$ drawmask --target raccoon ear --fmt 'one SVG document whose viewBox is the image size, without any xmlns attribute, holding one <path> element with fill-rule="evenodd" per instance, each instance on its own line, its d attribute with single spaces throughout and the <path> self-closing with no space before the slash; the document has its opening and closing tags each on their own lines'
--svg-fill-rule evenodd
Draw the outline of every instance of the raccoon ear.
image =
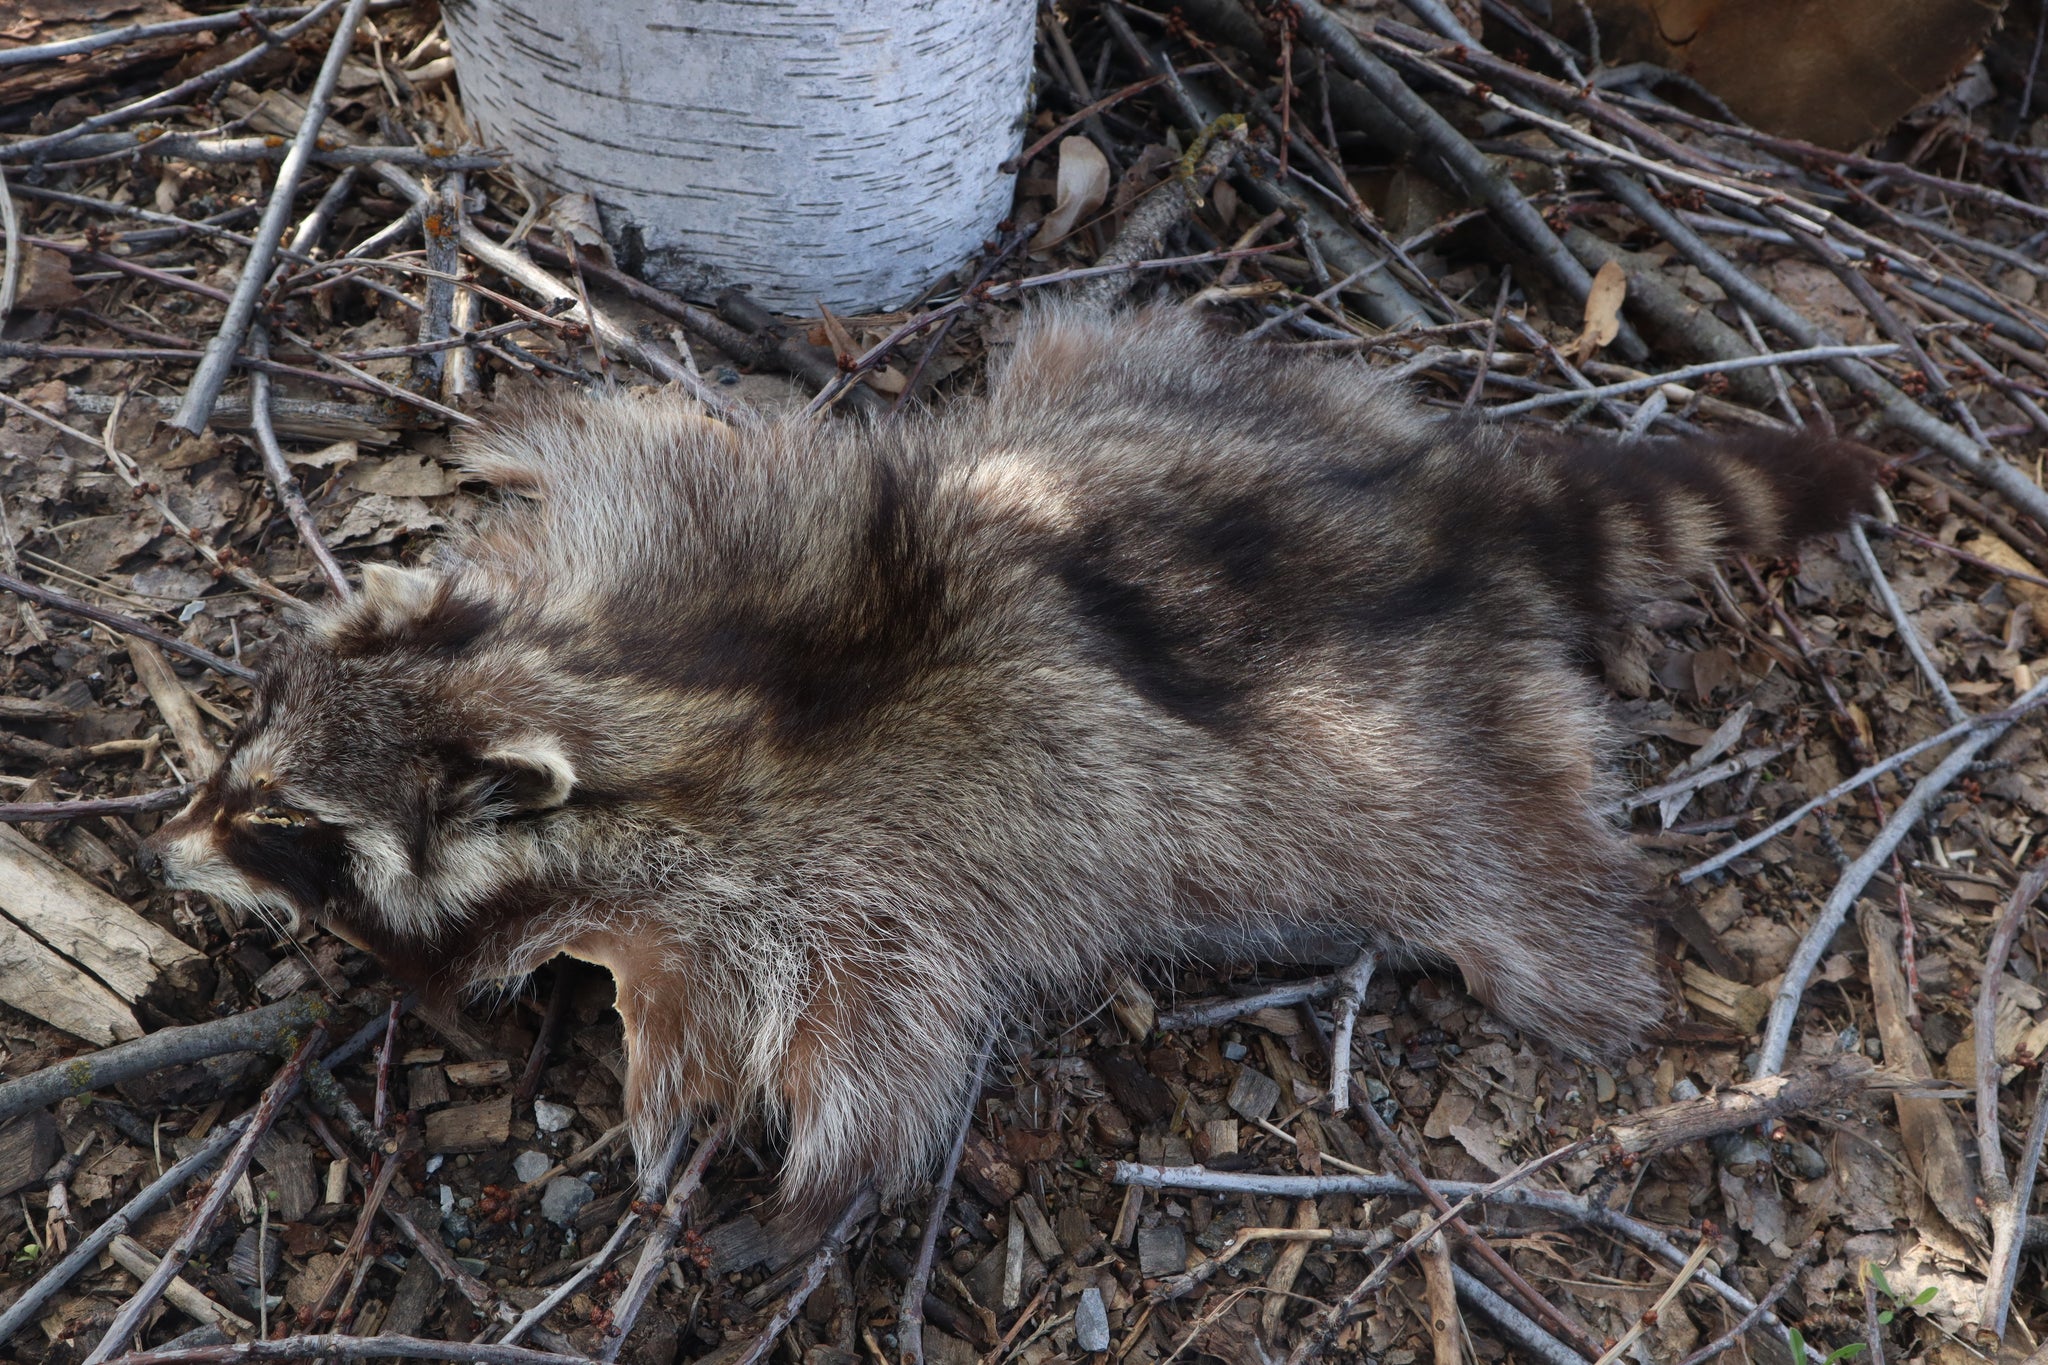
<svg viewBox="0 0 2048 1365">
<path fill-rule="evenodd" d="M 576 784 L 574 766 L 557 737 L 543 734 L 524 734 L 483 752 L 478 760 L 494 801 L 509 802 L 517 811 L 526 812 L 554 809 L 566 803 Z"/>
</svg>

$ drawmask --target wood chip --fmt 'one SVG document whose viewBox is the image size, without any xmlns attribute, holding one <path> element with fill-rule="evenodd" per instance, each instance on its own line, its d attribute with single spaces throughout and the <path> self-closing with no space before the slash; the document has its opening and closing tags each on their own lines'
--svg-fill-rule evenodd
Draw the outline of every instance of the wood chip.
<svg viewBox="0 0 2048 1365">
<path fill-rule="evenodd" d="M 513 1109 L 512 1097 L 507 1096 L 479 1103 L 442 1109 L 428 1115 L 425 1124 L 425 1142 L 427 1151 L 437 1153 L 474 1153 L 494 1150 L 509 1141 Z"/>
<path fill-rule="evenodd" d="M 75 872 L 10 826 L 0 826 L 0 911 L 50 947 L 88 971 L 124 1002 L 135 1003 L 159 989 L 195 994 L 201 987 L 206 957 Z"/>
<path fill-rule="evenodd" d="M 455 1063 L 444 1068 L 447 1079 L 454 1084 L 466 1087 L 477 1087 L 503 1084 L 510 1080 L 512 1069 L 509 1060 L 491 1059 L 482 1061 Z"/>
<path fill-rule="evenodd" d="M 188 778 L 201 782 L 218 767 L 219 755 L 206 731 L 198 709 L 185 683 L 175 673 L 159 649 L 147 641 L 132 639 L 126 642 L 131 664 L 175 738 L 186 761 Z"/>
</svg>

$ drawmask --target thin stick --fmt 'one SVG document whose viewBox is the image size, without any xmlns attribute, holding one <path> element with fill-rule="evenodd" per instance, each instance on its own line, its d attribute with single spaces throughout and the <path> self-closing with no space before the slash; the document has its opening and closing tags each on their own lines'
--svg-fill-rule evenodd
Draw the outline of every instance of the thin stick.
<svg viewBox="0 0 2048 1365">
<path fill-rule="evenodd" d="M 132 1352 L 117 1358 L 112 1365 L 227 1365 L 247 1361 L 301 1361 L 321 1358 L 346 1361 L 372 1361 L 386 1358 L 460 1362 L 476 1365 L 589 1365 L 590 1358 L 523 1347 L 426 1339 L 400 1335 L 361 1337 L 338 1334 L 311 1334 L 270 1340 L 191 1348 Z"/>
<path fill-rule="evenodd" d="M 271 411 L 271 383 L 269 375 L 257 368 L 250 375 L 250 407 L 253 431 L 273 491 L 317 569 L 337 599 L 348 599 L 353 592 L 338 561 L 325 543 L 275 433 Z M 260 359 L 267 358 L 269 350 L 268 329 L 260 325 L 253 328 L 250 337 L 251 354 Z"/>
<path fill-rule="evenodd" d="M 1340 976 L 1334 975 L 1283 984 L 1258 993 L 1237 997 L 1222 997 L 1196 1002 L 1160 1016 L 1157 1027 L 1163 1031 L 1178 1031 L 1217 1026 L 1269 1008 L 1279 1008 L 1324 999 L 1337 992 L 1344 982 Z"/>
<path fill-rule="evenodd" d="M 146 131 L 95 134 L 75 138 L 64 148 L 68 159 L 44 163 L 52 170 L 143 153 L 153 157 L 204 164 L 239 164 L 281 162 L 289 155 L 289 146 L 265 136 L 225 138 L 197 132 L 150 133 Z M 505 157 L 487 152 L 434 153 L 415 148 L 392 145 L 358 144 L 313 148 L 305 158 L 311 163 L 338 168 L 365 167 L 381 160 L 413 169 L 441 172 L 487 171 L 504 166 Z M 0 156 L 9 150 L 0 146 Z"/>
<path fill-rule="evenodd" d="M 0 1122 L 61 1100 L 139 1076 L 233 1052 L 275 1048 L 287 1038 L 326 1020 L 330 1009 L 314 994 L 300 994 L 256 1010 L 201 1024 L 160 1029 L 147 1036 L 49 1066 L 0 1086 Z"/>
<path fill-rule="evenodd" d="M 144 42 L 158 38 L 242 28 L 252 23 L 266 25 L 305 16 L 314 6 L 250 7 L 220 13 L 150 24 L 133 24 L 67 40 L 0 51 L 0 69 L 49 62 L 106 48 Z M 404 7 L 412 0 L 373 0 L 371 9 L 378 11 Z"/>
<path fill-rule="evenodd" d="M 0 234 L 4 237 L 4 267 L 0 267 L 0 323 L 4 323 L 15 302 L 25 252 L 22 246 L 18 215 L 4 172 L 0 172 Z"/>
<path fill-rule="evenodd" d="M 102 1338 L 82 1365 L 102 1365 L 133 1337 L 171 1279 L 181 1272 L 212 1227 L 248 1165 L 259 1140 L 266 1134 L 286 1102 L 297 1089 L 305 1068 L 325 1046 L 325 1026 L 316 1024 L 307 1034 L 266 1091 L 250 1121 L 201 1202 L 148 1279 L 118 1311 Z"/>
<path fill-rule="evenodd" d="M 1202 1167 L 1169 1167 L 1117 1162 L 1110 1177 L 1115 1184 L 1211 1193 L 1268 1195 L 1297 1199 L 1337 1194 L 1419 1197 L 1421 1191 L 1403 1176 L 1393 1174 L 1302 1176 L 1212 1171 Z M 1578 1196 L 1552 1191 L 1515 1188 L 1494 1191 L 1492 1186 L 1440 1179 L 1434 1183 L 1439 1194 L 1477 1197 L 1503 1204 L 1547 1212 L 1614 1233 L 1642 1247 L 1674 1266 L 1683 1266 L 1687 1257 L 1660 1228 Z M 1747 1294 L 1719 1277 L 1702 1271 L 1696 1278 L 1741 1312 L 1758 1306 Z M 1767 1313 L 1762 1316 L 1783 1341 L 1786 1331 L 1775 1315 Z"/>
<path fill-rule="evenodd" d="M 1975 1110 L 1980 1176 L 1993 1227 L 1992 1278 L 1983 1299 L 1979 1325 L 2002 1337 L 2009 1303 L 2010 1284 L 2001 1286 L 1997 1276 L 2008 1260 L 2016 1260 L 2014 1250 L 2021 1238 L 2026 1211 L 2025 1202 L 2016 1202 L 2002 1147 L 1998 1107 L 2000 1067 L 1996 1053 L 1996 1018 L 2001 976 L 2021 924 L 2048 885 L 2048 862 L 2025 872 L 2009 899 L 1989 941 L 1974 1013 Z M 1996 1290 L 2005 1289 L 2006 1301 L 1998 1301 Z"/>
<path fill-rule="evenodd" d="M 1615 1343 L 1602 1352 L 1595 1365 L 1613 1365 L 1642 1334 L 1655 1323 L 1701 1267 L 1714 1246 L 1712 1237 L 1702 1235 L 1694 1251 L 1653 1306 L 1638 1317 Z"/>
<path fill-rule="evenodd" d="M 1369 52 L 1343 23 L 1317 0 L 1298 0 L 1300 31 L 1414 131 L 1423 146 L 1449 167 L 1467 197 L 1486 203 L 1505 231 L 1540 260 L 1550 275 L 1567 290 L 1575 302 L 1582 302 L 1591 290 L 1591 277 L 1509 178 L 1381 60 Z"/>
<path fill-rule="evenodd" d="M 1790 1288 L 1800 1271 L 1804 1269 L 1819 1244 L 1817 1239 L 1802 1247 L 1789 1262 L 1780 1277 L 1760 1299 L 1726 1332 L 1684 1358 L 1678 1365 L 1700 1365 L 1732 1347 L 1768 1313 L 1770 1309 Z"/>
<path fill-rule="evenodd" d="M 1892 619 L 1898 635 L 1952 723 L 1968 720 L 1968 714 L 1957 701 L 1937 666 L 1927 652 L 1926 647 L 1874 554 L 1861 520 L 1851 522 L 1849 532 L 1865 571 Z"/>
<path fill-rule="evenodd" d="M 266 207 L 219 331 L 209 341 L 171 426 L 196 435 L 204 429 L 252 320 L 259 297 L 265 290 L 300 180 L 314 150 L 345 61 L 369 0 L 350 0 L 340 18 L 314 86 L 307 96 L 305 112 L 285 159 L 280 163 Z"/>
<path fill-rule="evenodd" d="M 601 1272 L 631 1232 L 637 1229 L 643 1217 L 639 1208 L 651 1202 L 674 1167 L 689 1139 L 690 1125 L 684 1122 L 677 1124 L 661 1154 L 641 1175 L 637 1201 L 627 1211 L 599 1251 L 585 1260 L 574 1273 L 514 1321 L 499 1341 L 503 1344 L 515 1343 L 576 1292 L 584 1282 Z"/>
<path fill-rule="evenodd" d="M 0 823 L 20 823 L 44 821 L 62 821 L 104 815 L 129 815 L 168 809 L 185 804 L 195 788 L 191 783 L 129 797 L 0 804 Z"/>
<path fill-rule="evenodd" d="M 69 1255 L 41 1275 L 4 1313 L 0 1313 L 0 1345 L 4 1345 L 22 1328 L 37 1320 L 48 1302 L 83 1271 L 97 1262 L 100 1253 L 117 1237 L 127 1232 L 186 1182 L 210 1167 L 245 1130 L 252 1116 L 244 1115 L 214 1131 L 199 1147 L 137 1193 L 73 1249 Z"/>
<path fill-rule="evenodd" d="M 1864 852 L 1846 869 L 1792 956 L 1773 1001 L 1753 1077 L 1775 1076 L 1781 1070 L 1804 989 L 1855 900 L 1909 832 L 1932 807 L 1936 798 L 1967 770 L 1982 749 L 2002 736 L 2011 727 L 2009 721 L 1980 728 L 1963 739 L 1903 800 Z M 2048 681 L 2033 690 L 2048 689 Z"/>
<path fill-rule="evenodd" d="M 731 1118 L 722 1116 L 706 1135 L 669 1192 L 658 1221 L 650 1231 L 630 1279 L 611 1308 L 611 1321 L 596 1357 L 600 1362 L 615 1362 L 651 1292 L 688 1215 L 690 1201 L 701 1186 L 708 1168 L 732 1130 Z"/>
<path fill-rule="evenodd" d="M 1451 1268 L 1454 1282 L 1459 1295 L 1499 1330 L 1545 1365 L 1583 1365 L 1583 1357 L 1543 1330 L 1484 1283 L 1454 1263 Z"/>
<path fill-rule="evenodd" d="M 185 97 L 214 87 L 242 74 L 323 21 L 343 0 L 321 0 L 302 19 L 282 29 L 262 31 L 262 42 L 250 51 L 204 71 L 176 85 L 96 115 L 57 132 L 0 145 L 0 157 L 12 162 L 30 159 L 92 131 L 132 119 L 149 110 L 182 101 Z"/>
<path fill-rule="evenodd" d="M 246 681 L 255 681 L 257 672 L 125 615 L 1 573 L 0 587 L 49 608 L 82 618 L 154 644 L 163 649 L 199 663 L 220 673 Z M 6 395 L 0 393 L 0 402 L 9 402 Z"/>
<path fill-rule="evenodd" d="M 1736 859 L 1785 832 L 1815 810 L 1857 790 L 1925 752 L 1992 726 L 2007 726 L 2048 702 L 2048 680 L 2043 681 L 2002 711 L 1978 716 L 1933 735 L 1865 768 L 1798 807 L 1763 830 L 1678 874 L 1681 886 L 1718 871 Z"/>
<path fill-rule="evenodd" d="M 774 1348 L 781 1335 L 801 1310 L 803 1305 L 820 1284 L 855 1226 L 874 1206 L 872 1194 L 865 1191 L 851 1201 L 820 1244 L 800 1280 L 745 1351 L 726 1365 L 758 1365 Z"/>
<path fill-rule="evenodd" d="M 951 1200 L 952 1188 L 970 1131 L 993 1041 L 993 1036 L 985 1041 L 976 1064 L 965 1108 L 937 1178 L 921 1232 L 918 1254 L 901 1296 L 898 1318 L 898 1361 L 903 1365 L 924 1365 L 923 1341 L 924 1299 L 929 1285 L 939 1232 Z"/>
<path fill-rule="evenodd" d="M 1864 345 L 1813 346 L 1799 350 L 1709 361 L 1642 378 L 1542 395 L 1480 410 L 1491 419 L 1552 407 L 1578 403 L 1590 398 L 1605 398 L 1631 394 L 1722 373 L 1799 363 L 1820 362 L 1848 357 L 1859 358 L 1894 354 L 1901 348 L 1893 342 Z"/>
<path fill-rule="evenodd" d="M 2011 1195 L 2003 1209 L 1993 1209 L 1994 1230 L 2003 1235 L 2001 1240 L 1995 1240 L 1979 1324 L 2002 1335 L 2011 1306 L 2023 1251 L 2030 1242 L 2039 1245 L 2028 1233 L 2028 1224 L 2041 1224 L 2048 1221 L 2025 1216 L 2043 1157 L 2044 1140 L 2048 1140 L 2048 1079 L 2038 1086 L 2036 1109 L 2022 1147 L 2017 1177 L 2012 1183 Z"/>
<path fill-rule="evenodd" d="M 1333 1111 L 1342 1114 L 1350 1108 L 1349 1088 L 1353 1037 L 1359 1011 L 1379 960 L 1378 952 L 1368 949 L 1343 973 L 1341 988 L 1333 1004 L 1336 1025 L 1331 1045 L 1331 1100 Z"/>
<path fill-rule="evenodd" d="M 1448 1225 L 1466 1239 L 1466 1244 L 1528 1304 L 1551 1328 L 1560 1332 L 1576 1349 L 1589 1355 L 1597 1355 L 1597 1348 L 1583 1329 L 1566 1318 L 1460 1218 L 1454 1216 Z M 1450 1215 L 1450 1204 L 1421 1171 L 1398 1138 L 1371 1104 L 1361 1110 L 1374 1137 L 1388 1157 L 1411 1183 L 1441 1213 Z"/>
</svg>

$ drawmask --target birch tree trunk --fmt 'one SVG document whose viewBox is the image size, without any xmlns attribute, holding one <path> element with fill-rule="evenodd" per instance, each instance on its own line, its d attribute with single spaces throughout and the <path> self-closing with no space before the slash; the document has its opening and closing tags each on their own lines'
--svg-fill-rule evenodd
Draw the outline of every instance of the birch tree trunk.
<svg viewBox="0 0 2048 1365">
<path fill-rule="evenodd" d="M 662 286 L 696 297 L 744 283 L 764 305 L 787 312 L 882 309 L 906 302 L 977 250 L 1011 208 L 1014 178 L 998 166 L 1020 148 L 1030 75 L 1035 0 L 444 0 L 443 10 L 467 111 L 481 130 L 552 187 L 591 193 L 622 264 Z"/>
</svg>

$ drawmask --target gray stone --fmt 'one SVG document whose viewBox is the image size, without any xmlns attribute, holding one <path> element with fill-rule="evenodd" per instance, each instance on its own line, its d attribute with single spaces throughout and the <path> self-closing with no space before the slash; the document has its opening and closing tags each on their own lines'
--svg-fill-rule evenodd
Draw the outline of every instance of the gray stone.
<svg viewBox="0 0 2048 1365">
<path fill-rule="evenodd" d="M 1187 1266 L 1187 1244 L 1182 1228 L 1173 1224 L 1163 1224 L 1153 1227 L 1140 1229 L 1137 1236 L 1137 1246 L 1141 1273 L 1146 1279 L 1183 1273 Z"/>
<path fill-rule="evenodd" d="M 1089 1287 L 1082 1292 L 1077 1305 L 1074 1321 L 1075 1343 L 1080 1349 L 1091 1352 L 1109 1350 L 1111 1341 L 1105 1306 L 1099 1288 Z"/>
<path fill-rule="evenodd" d="M 537 1128 L 544 1133 L 555 1133 L 565 1130 L 575 1119 L 575 1111 L 572 1107 L 537 1098 L 534 1103 L 534 1115 Z"/>
<path fill-rule="evenodd" d="M 541 1210 L 543 1217 L 560 1226 L 566 1226 L 572 1222 L 577 1212 L 593 1200 L 594 1192 L 590 1186 L 580 1179 L 564 1176 L 551 1180 L 545 1188 L 541 1200 Z"/>
<path fill-rule="evenodd" d="M 1228 1106 L 1243 1118 L 1254 1122 L 1268 1118 L 1281 1098 L 1281 1091 L 1278 1083 L 1253 1067 L 1244 1066 L 1239 1069 L 1227 1097 Z"/>
<path fill-rule="evenodd" d="M 546 1153 L 530 1150 L 519 1152 L 513 1163 L 513 1172 L 521 1183 L 528 1183 L 537 1179 L 551 1169 L 554 1163 Z"/>
</svg>

